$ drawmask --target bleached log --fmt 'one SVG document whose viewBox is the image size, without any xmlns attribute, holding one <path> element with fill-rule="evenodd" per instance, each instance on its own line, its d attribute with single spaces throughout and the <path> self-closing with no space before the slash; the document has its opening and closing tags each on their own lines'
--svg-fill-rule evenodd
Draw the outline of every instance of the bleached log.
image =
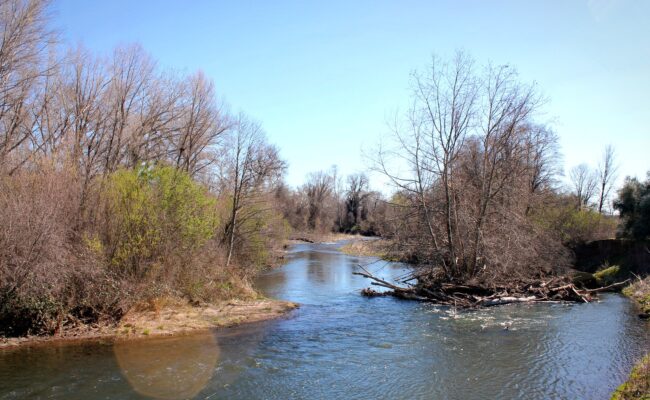
<svg viewBox="0 0 650 400">
<path fill-rule="evenodd" d="M 511 303 L 528 302 L 532 302 L 540 299 L 534 296 L 530 296 L 528 297 L 501 297 L 490 299 L 481 300 L 480 304 L 483 306 L 491 306 L 507 304 Z"/>
</svg>

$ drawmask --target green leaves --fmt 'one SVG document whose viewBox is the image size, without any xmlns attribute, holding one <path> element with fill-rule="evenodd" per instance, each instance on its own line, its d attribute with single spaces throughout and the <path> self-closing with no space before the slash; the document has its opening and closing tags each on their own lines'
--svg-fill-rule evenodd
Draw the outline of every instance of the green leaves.
<svg viewBox="0 0 650 400">
<path fill-rule="evenodd" d="M 193 181 L 187 173 L 168 166 L 151 166 L 145 165 L 135 170 L 118 170 L 109 177 L 107 193 L 109 221 L 106 238 L 110 261 L 113 266 L 136 275 L 144 275 L 151 264 L 162 262 L 173 250 L 176 254 L 180 251 L 192 252 L 202 247 L 214 234 L 217 226 L 216 201 L 205 188 Z"/>
</svg>

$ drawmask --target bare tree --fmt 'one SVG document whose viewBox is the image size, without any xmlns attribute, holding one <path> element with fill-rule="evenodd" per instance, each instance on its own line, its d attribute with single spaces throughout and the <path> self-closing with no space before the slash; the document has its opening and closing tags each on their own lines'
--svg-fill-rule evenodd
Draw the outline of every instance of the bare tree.
<svg viewBox="0 0 650 400">
<path fill-rule="evenodd" d="M 576 197 L 578 204 L 578 208 L 582 209 L 588 207 L 596 192 L 598 184 L 597 175 L 588 165 L 583 163 L 571 169 L 569 173 L 569 177 L 571 181 L 573 192 Z"/>
<path fill-rule="evenodd" d="M 0 168 L 7 168 L 10 156 L 28 145 L 34 124 L 31 105 L 38 92 L 38 85 L 51 71 L 47 62 L 47 50 L 50 44 L 55 38 L 47 28 L 47 1 L 39 0 L 8 0 L 0 2 L 0 162 Z M 15 167 L 10 172 L 15 171 Z"/>
<path fill-rule="evenodd" d="M 525 242 L 537 234 L 525 219 L 533 198 L 547 185 L 551 184 L 554 167 L 556 138 L 549 129 L 534 123 L 533 116 L 543 99 L 536 93 L 535 86 L 521 83 L 515 70 L 507 65 L 486 67 L 477 72 L 470 58 L 460 52 L 449 65 L 434 58 L 427 74 L 413 74 L 414 100 L 404 123 L 397 123 L 393 131 L 396 147 L 381 147 L 375 167 L 387 176 L 397 188 L 399 194 L 393 204 L 407 223 L 397 229 L 408 229 L 407 234 L 401 234 L 416 250 L 418 258 L 441 268 L 448 279 L 472 277 L 482 272 L 503 273 L 529 261 L 528 256 L 534 251 L 513 250 L 513 246 L 534 246 Z M 411 173 L 403 173 L 406 167 Z"/>
<path fill-rule="evenodd" d="M 449 277 L 457 271 L 458 259 L 456 255 L 458 246 L 455 214 L 457 197 L 454 172 L 461 149 L 474 121 L 479 84 L 473 71 L 473 60 L 463 53 L 458 53 L 452 63 L 445 63 L 434 56 L 429 69 L 424 73 L 413 73 L 412 78 L 413 104 L 407 115 L 406 127 L 395 126 L 393 133 L 398 145 L 396 150 L 380 149 L 377 161 L 377 169 L 389 178 L 398 189 L 415 195 L 418 200 L 418 207 L 426 226 L 434 256 Z M 409 176 L 395 174 L 389 164 L 392 157 L 396 157 L 406 163 L 412 172 Z M 433 210 L 432 189 L 434 185 L 442 192 L 443 199 L 435 204 L 443 204 L 443 210 Z M 437 222 L 440 211 L 444 217 L 441 221 L 445 232 L 437 232 Z M 441 233 L 446 239 L 441 239 Z M 446 254 L 441 250 L 446 248 Z"/>
<path fill-rule="evenodd" d="M 187 82 L 186 93 L 182 100 L 182 124 L 179 128 L 174 141 L 174 151 L 176 155 L 176 166 L 188 172 L 193 176 L 211 164 L 214 159 L 206 156 L 206 150 L 215 145 L 217 138 L 229 128 L 229 123 L 222 113 L 216 102 L 213 83 L 207 79 L 203 73 L 199 72 L 189 78 Z"/>
<path fill-rule="evenodd" d="M 309 229 L 319 231 L 332 228 L 334 222 L 334 215 L 327 212 L 334 210 L 329 210 L 332 198 L 334 194 L 336 179 L 333 173 L 322 171 L 310 173 L 302 190 L 306 196 L 308 204 L 307 225 Z"/>
<path fill-rule="evenodd" d="M 361 221 L 367 219 L 367 205 L 365 204 L 366 200 L 370 195 L 368 177 L 363 173 L 348 175 L 347 182 L 347 186 L 345 202 L 345 209 L 346 213 L 343 228 L 347 231 L 354 229 L 359 229 Z"/>
<path fill-rule="evenodd" d="M 598 212 L 603 213 L 603 207 L 610 194 L 613 182 L 616 178 L 618 168 L 615 162 L 615 150 L 612 145 L 608 145 L 604 150 L 601 160 L 598 167 L 599 190 L 598 207 Z"/>
<path fill-rule="evenodd" d="M 133 139 L 138 109 L 143 103 L 143 97 L 147 95 L 147 89 L 154 77 L 154 63 L 139 45 L 132 46 L 115 49 L 108 71 L 110 75 L 110 83 L 106 89 L 107 106 L 107 119 L 103 154 L 104 164 L 103 169 L 105 173 L 110 173 L 118 167 L 128 155 L 126 150 L 129 146 L 129 142 Z"/>
<path fill-rule="evenodd" d="M 560 171 L 560 163 L 559 140 L 557 134 L 551 129 L 546 126 L 537 124 L 523 126 L 522 130 L 524 149 L 523 160 L 527 170 L 527 176 L 528 198 L 525 212 L 525 216 L 529 214 L 537 198 L 545 190 L 552 190 L 556 183 L 556 178 Z"/>
<path fill-rule="evenodd" d="M 279 157 L 277 149 L 267 143 L 264 133 L 260 125 L 243 115 L 239 115 L 229 141 L 224 149 L 220 173 L 222 183 L 223 193 L 230 201 L 230 213 L 227 224 L 225 225 L 223 241 L 227 244 L 227 255 L 226 266 L 230 265 L 234 252 L 237 239 L 241 239 L 245 233 L 241 229 L 243 223 L 262 210 L 258 208 L 245 213 L 246 208 L 260 201 L 262 194 L 271 187 L 271 183 L 276 181 L 284 172 L 286 165 Z"/>
</svg>

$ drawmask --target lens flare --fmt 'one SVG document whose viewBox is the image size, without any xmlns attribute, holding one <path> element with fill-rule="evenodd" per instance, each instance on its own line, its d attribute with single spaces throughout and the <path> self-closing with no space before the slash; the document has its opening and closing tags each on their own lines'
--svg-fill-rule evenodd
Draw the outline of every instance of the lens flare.
<svg viewBox="0 0 650 400">
<path fill-rule="evenodd" d="M 139 393 L 149 397 L 165 400 L 171 400 L 192 398 L 202 390 L 211 379 L 221 351 L 213 334 L 195 335 L 176 338 L 153 339 L 135 342 L 129 341 L 114 343 L 114 353 L 121 371 L 133 389 Z"/>
</svg>

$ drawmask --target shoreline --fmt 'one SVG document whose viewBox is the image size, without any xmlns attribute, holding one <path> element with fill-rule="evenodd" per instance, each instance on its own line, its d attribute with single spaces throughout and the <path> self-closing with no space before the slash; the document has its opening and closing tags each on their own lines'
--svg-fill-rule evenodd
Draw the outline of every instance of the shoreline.
<svg viewBox="0 0 650 400">
<path fill-rule="evenodd" d="M 4 337 L 0 338 L 0 351 L 34 346 L 67 344 L 72 345 L 91 342 L 110 343 L 154 338 L 183 336 L 223 328 L 227 328 L 286 317 L 294 310 L 299 308 L 299 304 L 287 301 L 264 298 L 255 300 L 233 300 L 215 304 L 196 306 L 187 304 L 167 306 L 157 310 L 139 311 L 127 313 L 118 323 L 111 323 L 87 325 L 67 330 L 60 334 L 43 336 Z"/>
<path fill-rule="evenodd" d="M 646 352 L 634 365 L 628 376 L 624 382 L 620 384 L 612 394 L 611 400 L 640 400 L 647 399 L 650 392 L 650 352 Z M 622 292 L 634 305 L 640 312 L 639 317 L 647 320 L 650 313 L 650 276 L 642 280 L 640 279 L 627 287 Z M 650 329 L 650 324 L 648 324 L 648 329 Z"/>
</svg>

